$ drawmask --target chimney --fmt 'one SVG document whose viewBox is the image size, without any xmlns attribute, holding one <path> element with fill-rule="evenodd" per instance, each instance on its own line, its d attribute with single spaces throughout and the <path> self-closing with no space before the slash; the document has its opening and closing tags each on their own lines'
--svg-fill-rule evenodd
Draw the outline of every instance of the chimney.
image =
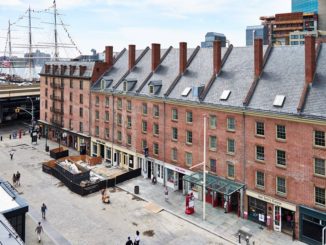
<svg viewBox="0 0 326 245">
<path fill-rule="evenodd" d="M 262 39 L 260 38 L 256 38 L 254 41 L 254 70 L 255 78 L 259 77 L 262 71 L 263 65 L 263 48 Z"/>
<path fill-rule="evenodd" d="M 213 71 L 215 75 L 219 73 L 221 69 L 221 41 L 219 40 L 215 40 L 213 43 Z"/>
<path fill-rule="evenodd" d="M 313 81 L 314 76 L 316 67 L 316 60 L 315 41 L 315 37 L 311 35 L 307 35 L 306 37 L 305 35 L 305 79 L 306 83 L 312 83 Z"/>
<path fill-rule="evenodd" d="M 154 73 L 154 71 L 158 66 L 160 63 L 160 44 L 153 43 L 152 46 L 152 58 L 151 56 L 152 62 L 152 70 Z"/>
<path fill-rule="evenodd" d="M 182 74 L 185 72 L 187 63 L 187 43 L 185 42 L 180 42 L 179 45 L 179 73 Z"/>
<path fill-rule="evenodd" d="M 108 65 L 110 68 L 113 64 L 113 46 L 106 46 L 105 49 L 105 61 Z"/>
<path fill-rule="evenodd" d="M 135 66 L 135 45 L 129 45 L 129 51 L 128 58 L 129 56 L 129 61 L 128 65 L 129 71 Z"/>
</svg>

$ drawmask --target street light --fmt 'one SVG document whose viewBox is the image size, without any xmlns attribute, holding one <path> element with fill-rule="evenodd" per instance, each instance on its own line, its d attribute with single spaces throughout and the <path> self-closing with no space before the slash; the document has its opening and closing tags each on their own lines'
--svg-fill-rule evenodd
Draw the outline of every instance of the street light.
<svg viewBox="0 0 326 245">
<path fill-rule="evenodd" d="M 26 98 L 29 99 L 30 99 L 32 106 L 31 112 L 32 118 L 32 130 L 34 130 L 34 109 L 33 100 L 29 97 Z"/>
</svg>

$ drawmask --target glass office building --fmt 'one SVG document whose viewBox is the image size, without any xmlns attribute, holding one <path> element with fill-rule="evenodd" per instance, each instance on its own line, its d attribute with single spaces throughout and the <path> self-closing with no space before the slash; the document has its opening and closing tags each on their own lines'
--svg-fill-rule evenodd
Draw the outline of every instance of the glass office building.
<svg viewBox="0 0 326 245">
<path fill-rule="evenodd" d="M 254 44 L 253 43 L 254 38 L 259 38 L 263 39 L 263 43 L 264 45 L 268 45 L 268 33 L 267 26 L 261 25 L 258 25 L 254 26 L 247 26 L 246 31 L 246 46 L 250 46 Z"/>
<path fill-rule="evenodd" d="M 318 0 L 292 0 L 292 12 L 296 12 L 313 13 L 318 13 Z"/>
</svg>

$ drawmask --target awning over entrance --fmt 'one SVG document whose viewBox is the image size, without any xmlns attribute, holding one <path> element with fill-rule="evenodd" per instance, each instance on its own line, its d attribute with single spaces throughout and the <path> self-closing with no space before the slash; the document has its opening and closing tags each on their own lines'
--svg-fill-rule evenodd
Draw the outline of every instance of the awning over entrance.
<svg viewBox="0 0 326 245">
<path fill-rule="evenodd" d="M 206 174 L 206 188 L 212 190 L 212 191 L 220 193 L 224 195 L 231 195 L 235 192 L 243 188 L 244 188 L 245 185 L 234 181 L 222 178 L 221 177 L 209 174 Z M 191 183 L 196 185 L 203 186 L 203 174 L 202 172 L 198 172 L 189 176 L 185 176 L 184 175 L 183 180 Z"/>
</svg>

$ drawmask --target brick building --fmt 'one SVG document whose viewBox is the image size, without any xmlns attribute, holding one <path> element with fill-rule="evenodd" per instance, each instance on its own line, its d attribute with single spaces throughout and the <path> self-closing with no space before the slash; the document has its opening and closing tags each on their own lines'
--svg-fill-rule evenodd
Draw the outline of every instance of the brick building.
<svg viewBox="0 0 326 245">
<path fill-rule="evenodd" d="M 206 196 L 207 202 L 220 208 L 226 202 L 230 211 L 275 230 L 291 234 L 306 242 L 321 242 L 321 230 L 326 221 L 326 202 L 325 198 L 326 180 L 325 160 L 326 102 L 326 50 L 324 44 L 318 44 L 316 49 L 314 37 L 308 36 L 305 46 L 266 47 L 262 45 L 262 40 L 256 38 L 254 46 L 239 48 L 231 46 L 222 49 L 220 42 L 215 42 L 213 48 L 200 48 L 188 49 L 186 43 L 180 43 L 179 49 L 174 48 L 162 49 L 158 43 L 138 51 L 133 44 L 120 52 L 105 72 L 91 87 L 90 112 L 91 155 L 102 156 L 108 163 L 128 169 L 142 168 L 142 175 L 150 179 L 155 177 L 159 183 L 166 185 L 175 190 L 192 191 L 197 198 L 202 199 L 203 188 L 201 168 L 190 169 L 194 165 L 204 161 L 204 114 L 207 118 L 206 145 L 206 162 L 208 169 Z"/>
</svg>

